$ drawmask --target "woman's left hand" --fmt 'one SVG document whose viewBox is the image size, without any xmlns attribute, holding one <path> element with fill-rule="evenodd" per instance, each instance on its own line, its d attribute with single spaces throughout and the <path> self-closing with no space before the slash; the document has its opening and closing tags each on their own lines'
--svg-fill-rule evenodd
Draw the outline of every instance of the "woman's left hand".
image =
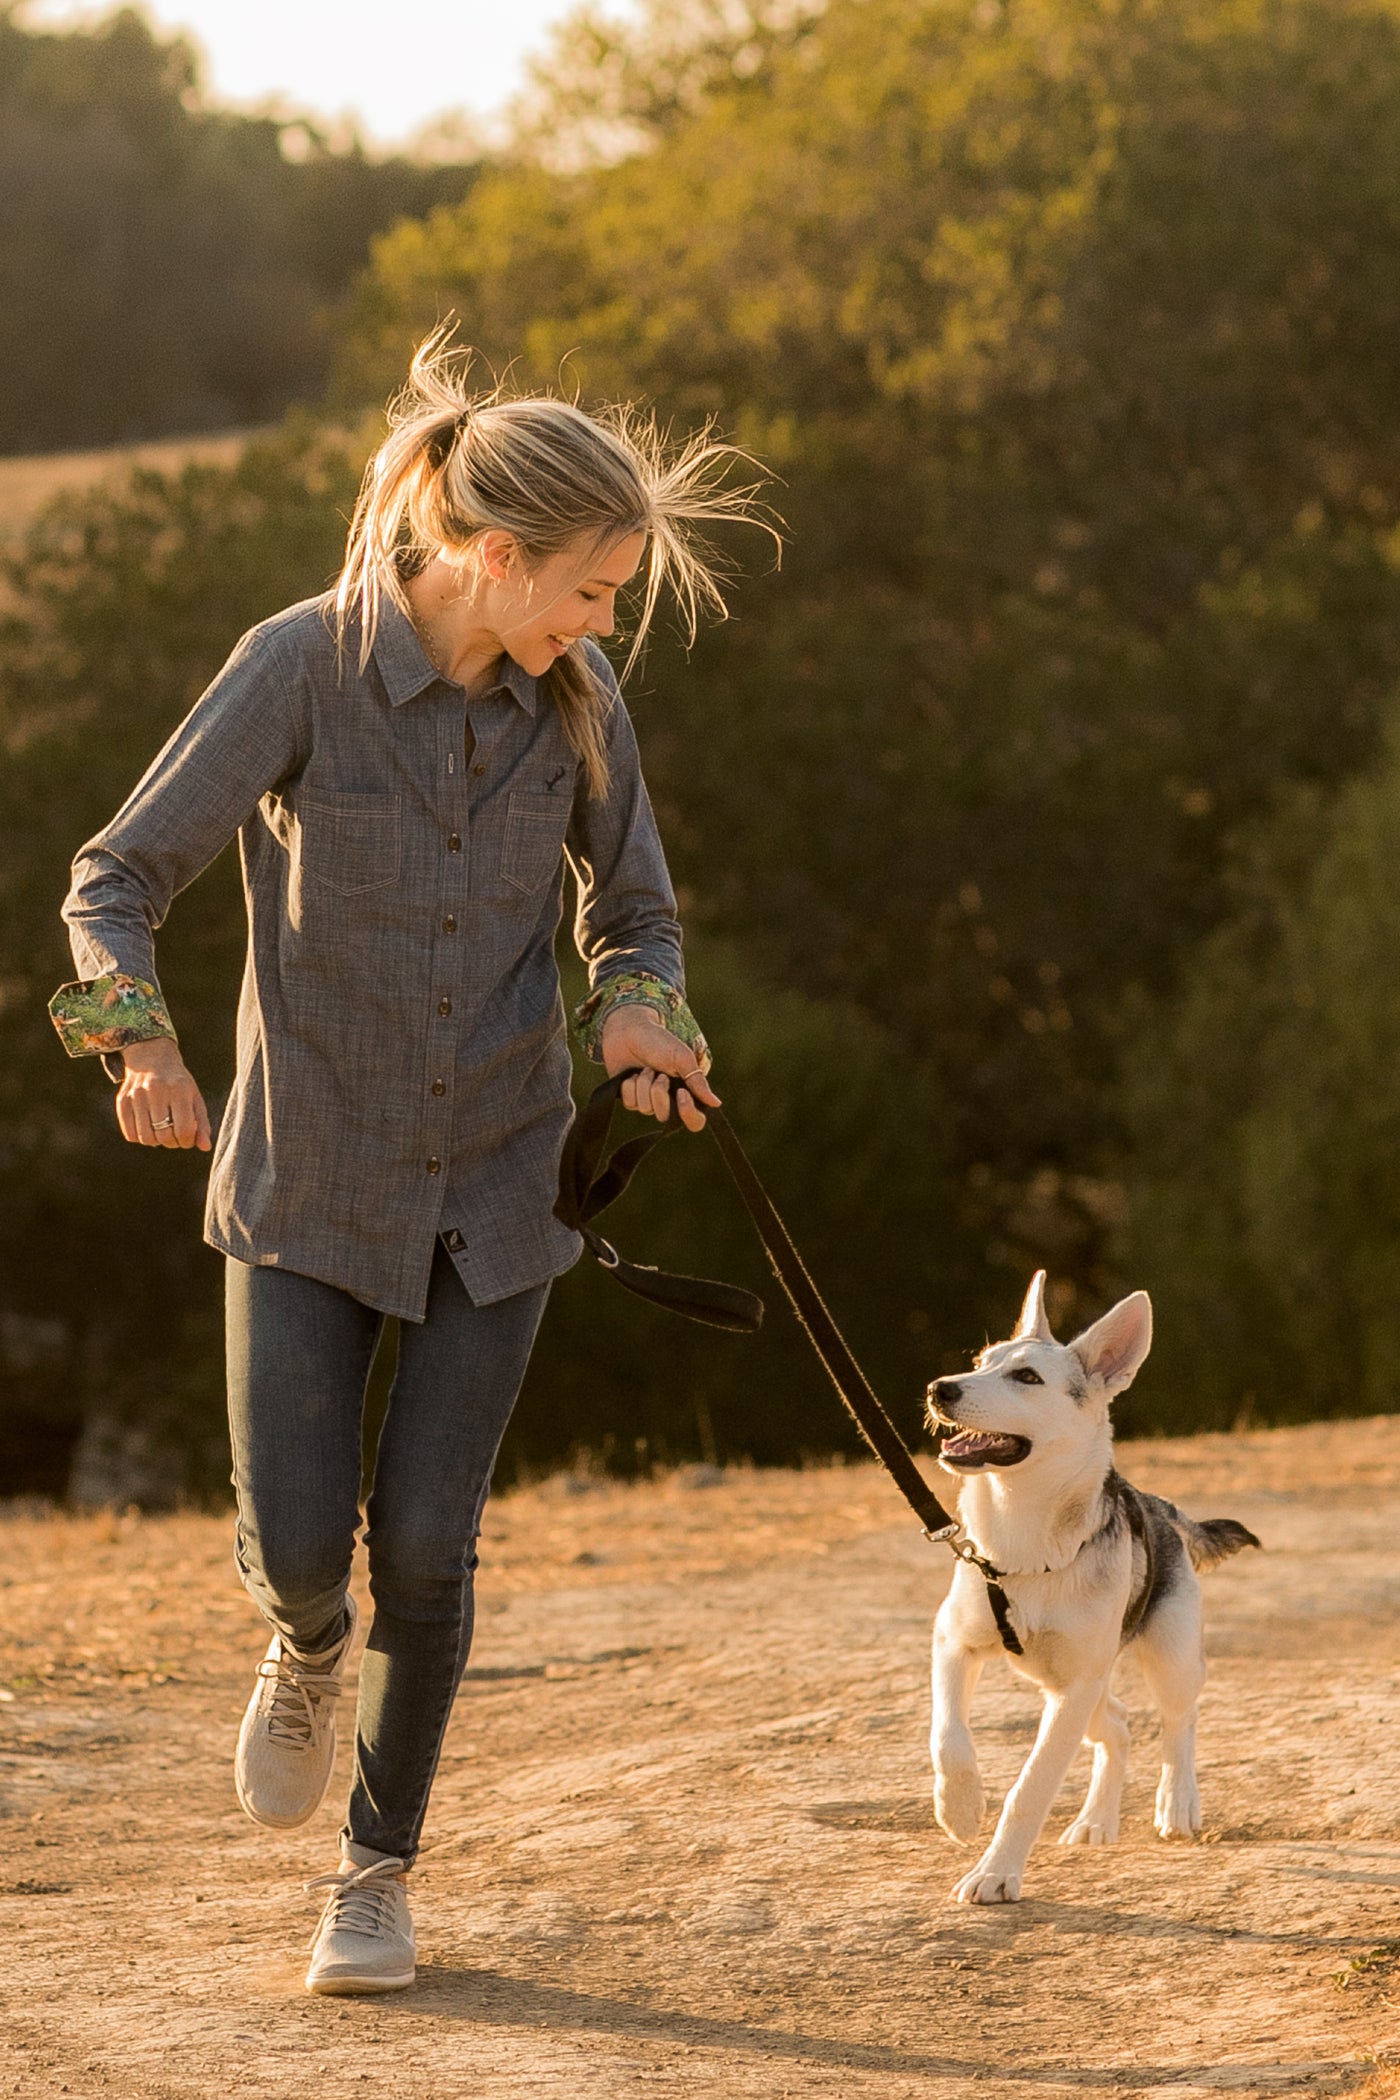
<svg viewBox="0 0 1400 2100">
<path fill-rule="evenodd" d="M 687 1130 L 702 1131 L 706 1120 L 698 1104 L 717 1107 L 722 1104 L 697 1065 L 693 1052 L 662 1025 L 654 1010 L 638 1003 L 617 1008 L 604 1024 L 601 1045 L 603 1061 L 609 1076 L 636 1066 L 642 1068 L 622 1086 L 623 1106 L 666 1122 L 670 1113 L 671 1082 L 677 1081 L 676 1096 L 680 1117 Z"/>
</svg>

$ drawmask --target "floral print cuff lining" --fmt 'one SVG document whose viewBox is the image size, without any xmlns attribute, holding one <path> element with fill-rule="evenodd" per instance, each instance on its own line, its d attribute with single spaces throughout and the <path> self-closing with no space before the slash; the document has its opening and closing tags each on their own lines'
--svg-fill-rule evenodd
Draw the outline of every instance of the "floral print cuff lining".
<svg viewBox="0 0 1400 2100">
<path fill-rule="evenodd" d="M 711 1057 L 708 1045 L 681 992 L 647 971 L 634 971 L 604 980 L 575 1010 L 574 1019 L 579 1040 L 590 1061 L 602 1063 L 601 1039 L 605 1022 L 617 1008 L 628 1005 L 644 1005 L 654 1010 L 667 1031 L 682 1041 L 694 1055 L 698 1069 L 705 1074 L 710 1069 Z"/>
<path fill-rule="evenodd" d="M 176 1035 L 163 998 L 156 986 L 129 975 L 113 974 L 62 986 L 49 1003 L 49 1012 L 65 1049 L 71 1057 L 113 1054 L 134 1043 Z"/>
</svg>

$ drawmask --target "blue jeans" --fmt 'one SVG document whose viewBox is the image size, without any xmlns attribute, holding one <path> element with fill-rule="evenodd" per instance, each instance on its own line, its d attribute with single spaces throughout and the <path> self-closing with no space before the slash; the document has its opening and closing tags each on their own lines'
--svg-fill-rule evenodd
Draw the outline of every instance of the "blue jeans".
<svg viewBox="0 0 1400 2100">
<path fill-rule="evenodd" d="M 345 1835 L 361 1846 L 413 1860 L 445 1731 L 471 1642 L 476 1541 L 496 1454 L 521 1383 L 550 1287 L 545 1283 L 486 1306 L 475 1305 L 440 1242 L 435 1251 L 424 1323 L 401 1326 L 398 1365 L 376 1454 L 366 1533 L 374 1616 L 360 1670 L 354 1780 Z M 346 1624 L 345 1599 L 358 1523 L 363 1394 L 384 1317 L 342 1290 L 295 1273 L 229 1261 L 226 1282 L 229 1405 L 238 1509 L 237 1560 L 244 1584 L 268 1623 L 299 1651 L 314 1652 L 335 1642 Z"/>
</svg>

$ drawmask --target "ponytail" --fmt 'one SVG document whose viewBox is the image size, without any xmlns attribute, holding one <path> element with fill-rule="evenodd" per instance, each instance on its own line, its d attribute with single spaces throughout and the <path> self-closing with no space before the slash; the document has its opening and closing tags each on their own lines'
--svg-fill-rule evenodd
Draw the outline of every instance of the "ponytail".
<svg viewBox="0 0 1400 2100">
<path fill-rule="evenodd" d="M 385 591 L 405 615 L 411 613 L 403 579 L 438 554 L 463 559 L 487 530 L 504 530 L 514 537 L 528 566 L 583 540 L 604 547 L 641 532 L 649 541 L 641 609 L 622 676 L 628 676 L 641 652 L 664 585 L 678 601 L 688 643 L 693 643 L 702 613 L 727 617 L 716 558 L 694 528 L 726 518 L 758 523 L 781 543 L 754 485 L 731 489 L 721 484 L 732 462 L 749 456 L 713 438 L 709 425 L 673 451 L 653 419 L 625 406 L 609 407 L 595 417 L 554 396 L 507 396 L 502 387 L 474 396 L 465 387 L 471 359 L 450 351 L 451 326 L 436 329 L 415 352 L 406 385 L 389 407 L 389 433 L 368 465 L 355 509 L 334 600 L 335 632 L 342 648 L 352 622 L 358 626 L 361 670 L 371 653 Z M 611 693 L 578 642 L 546 672 L 544 681 L 594 798 L 607 793 L 606 726 Z"/>
</svg>

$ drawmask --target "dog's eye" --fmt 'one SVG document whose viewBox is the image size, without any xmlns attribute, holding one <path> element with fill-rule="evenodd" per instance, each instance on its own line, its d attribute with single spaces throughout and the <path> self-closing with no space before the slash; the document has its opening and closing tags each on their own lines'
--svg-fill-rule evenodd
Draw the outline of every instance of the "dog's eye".
<svg viewBox="0 0 1400 2100">
<path fill-rule="evenodd" d="M 1022 1366 L 1014 1370 L 1010 1375 L 1013 1381 L 1028 1385 L 1041 1386 L 1044 1382 L 1034 1369 L 1027 1366 Z"/>
</svg>

